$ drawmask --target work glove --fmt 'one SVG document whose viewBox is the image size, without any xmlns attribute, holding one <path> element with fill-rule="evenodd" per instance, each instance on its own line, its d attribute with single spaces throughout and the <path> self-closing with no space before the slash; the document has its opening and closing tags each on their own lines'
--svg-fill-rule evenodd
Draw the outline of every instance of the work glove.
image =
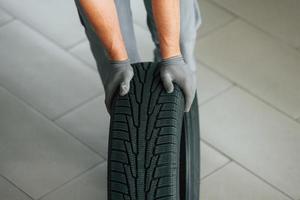
<svg viewBox="0 0 300 200">
<path fill-rule="evenodd" d="M 131 67 L 129 59 L 128 59 L 124 61 L 110 61 L 110 65 L 111 65 L 108 71 L 103 82 L 103 84 L 105 92 L 105 102 L 106 108 L 109 114 L 111 113 L 111 106 L 112 98 L 115 92 L 118 87 L 120 88 L 119 93 L 122 96 L 126 95 L 129 91 L 130 87 L 130 82 L 133 77 L 134 73 L 133 68 Z"/>
<path fill-rule="evenodd" d="M 195 71 L 192 71 L 190 67 L 188 67 L 184 60 L 182 56 L 180 55 L 181 56 L 177 56 L 166 59 L 162 59 L 160 63 L 160 76 L 163 83 L 164 87 L 168 93 L 169 93 L 173 92 L 174 88 L 173 82 L 174 82 L 179 85 L 179 86 L 183 91 L 185 98 L 185 107 L 184 111 L 187 112 L 189 111 L 193 101 L 195 95 L 197 82 L 196 75 Z"/>
</svg>

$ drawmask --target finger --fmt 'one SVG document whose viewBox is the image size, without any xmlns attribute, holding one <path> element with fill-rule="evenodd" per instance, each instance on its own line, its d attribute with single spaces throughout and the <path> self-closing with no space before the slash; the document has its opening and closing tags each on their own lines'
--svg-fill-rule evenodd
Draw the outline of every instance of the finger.
<svg viewBox="0 0 300 200">
<path fill-rule="evenodd" d="M 109 98 L 105 97 L 105 104 L 107 112 L 111 115 L 111 106 Z"/>
<path fill-rule="evenodd" d="M 184 112 L 189 112 L 192 104 L 193 103 L 194 95 L 195 93 L 193 89 L 190 88 L 192 87 L 188 87 L 187 84 L 183 87 L 183 88 L 185 96 L 185 107 Z"/>
<path fill-rule="evenodd" d="M 172 93 L 174 90 L 174 86 L 172 80 L 172 79 L 169 73 L 164 73 L 161 78 L 162 80 L 163 85 L 167 92 L 168 93 Z"/>
<path fill-rule="evenodd" d="M 127 73 L 125 76 L 124 81 L 121 82 L 120 87 L 120 95 L 123 96 L 127 94 L 129 92 L 130 88 L 130 82 L 133 76 L 133 74 L 131 73 Z"/>
<path fill-rule="evenodd" d="M 111 107 L 113 95 L 114 95 L 116 91 L 116 87 L 115 83 L 110 83 L 105 89 L 105 104 L 108 112 L 110 113 L 111 111 Z"/>
</svg>

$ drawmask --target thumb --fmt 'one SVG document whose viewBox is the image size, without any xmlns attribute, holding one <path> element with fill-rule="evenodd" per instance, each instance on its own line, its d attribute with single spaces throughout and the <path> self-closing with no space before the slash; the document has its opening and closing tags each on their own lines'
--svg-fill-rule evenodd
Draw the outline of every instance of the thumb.
<svg viewBox="0 0 300 200">
<path fill-rule="evenodd" d="M 174 89 L 174 84 L 173 86 L 171 75 L 168 73 L 164 73 L 161 78 L 162 79 L 162 83 L 163 83 L 165 90 L 166 88 L 167 93 L 172 93 Z"/>
<path fill-rule="evenodd" d="M 106 95 L 105 99 L 105 103 L 106 109 L 109 114 L 111 114 L 111 105 L 110 98 L 112 97 L 107 97 Z"/>
<path fill-rule="evenodd" d="M 130 82 L 133 76 L 133 74 L 131 73 L 127 73 L 125 76 L 124 80 L 120 83 L 120 95 L 123 96 L 125 95 L 129 92 L 130 88 Z"/>
</svg>

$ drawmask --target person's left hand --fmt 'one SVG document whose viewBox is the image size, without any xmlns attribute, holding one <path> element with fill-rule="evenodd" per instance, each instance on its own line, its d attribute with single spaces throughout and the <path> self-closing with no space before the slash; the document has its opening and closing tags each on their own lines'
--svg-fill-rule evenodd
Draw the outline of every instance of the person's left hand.
<svg viewBox="0 0 300 200">
<path fill-rule="evenodd" d="M 193 101 L 195 94 L 197 86 L 197 82 L 196 73 L 189 68 L 185 62 L 182 56 L 177 56 L 166 59 L 163 59 L 160 63 L 160 74 L 164 87 L 168 93 L 169 93 L 173 92 L 174 88 L 173 82 L 177 83 L 183 91 L 184 92 L 185 100 L 185 112 L 189 111 Z"/>
</svg>

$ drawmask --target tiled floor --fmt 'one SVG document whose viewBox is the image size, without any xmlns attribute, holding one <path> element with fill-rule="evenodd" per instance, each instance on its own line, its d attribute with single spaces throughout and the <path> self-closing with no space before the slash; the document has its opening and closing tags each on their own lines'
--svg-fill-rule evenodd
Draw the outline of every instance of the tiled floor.
<svg viewBox="0 0 300 200">
<path fill-rule="evenodd" d="M 296 0 L 251 0 L 200 0 L 200 9 L 204 20 L 199 32 L 197 45 L 198 75 L 198 84 L 201 136 L 201 200 L 300 200 L 300 31 L 300 2 Z M 0 200 L 93 200 L 106 199 L 106 163 L 109 117 L 105 110 L 103 90 L 100 79 L 73 1 L 18 0 L 0 0 Z M 131 0 L 138 46 L 142 58 L 147 61 L 152 59 L 153 44 L 145 22 L 146 14 L 141 1 Z"/>
</svg>

